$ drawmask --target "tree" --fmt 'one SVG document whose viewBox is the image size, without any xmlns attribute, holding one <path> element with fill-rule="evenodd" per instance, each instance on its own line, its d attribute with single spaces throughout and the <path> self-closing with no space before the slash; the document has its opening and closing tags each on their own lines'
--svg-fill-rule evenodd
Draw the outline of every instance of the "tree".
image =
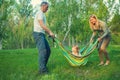
<svg viewBox="0 0 120 80">
<path fill-rule="evenodd" d="M 5 3 L 5 1 L 2 2 L 4 2 L 2 6 L 1 10 L 4 10 L 4 16 L 1 15 L 3 19 L 5 15 L 6 18 L 1 20 L 5 22 L 3 23 L 7 25 L 6 26 L 2 28 L 1 32 L 2 34 L 3 35 L 5 34 L 6 36 L 6 38 L 4 38 L 3 43 L 4 48 L 9 48 L 7 49 L 14 48 L 21 48 L 23 49 L 25 47 L 29 47 L 30 45 L 30 41 L 32 40 L 31 44 L 32 42 L 33 44 L 33 40 L 31 34 L 32 36 L 32 28 L 33 24 L 32 21 L 33 23 L 32 14 L 32 5 L 30 4 L 30 0 L 25 0 L 27 1 L 22 0 L 16 1 L 13 0 L 13 3 L 11 2 L 12 0 L 10 0 L 10 3 L 8 0 L 8 4 Z M 8 5 L 6 6 L 8 7 L 4 6 L 5 5 Z M 4 35 L 3 38 L 4 37 L 5 37 Z"/>
<path fill-rule="evenodd" d="M 1 0 L 0 3 L 0 49 L 2 49 L 2 46 L 4 45 L 2 45 L 5 40 L 5 39 L 8 35 L 8 32 L 6 32 L 7 27 L 9 27 L 8 22 L 8 16 L 9 12 L 8 14 L 9 8 L 9 7 L 13 5 L 14 1 L 12 0 L 9 1 L 5 0 Z"/>
</svg>

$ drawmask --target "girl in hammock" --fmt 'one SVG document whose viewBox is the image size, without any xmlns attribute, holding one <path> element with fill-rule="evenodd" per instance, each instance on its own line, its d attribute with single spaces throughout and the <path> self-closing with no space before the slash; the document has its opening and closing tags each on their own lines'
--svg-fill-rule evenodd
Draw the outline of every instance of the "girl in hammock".
<svg viewBox="0 0 120 80">
<path fill-rule="evenodd" d="M 108 53 L 106 50 L 107 47 L 110 41 L 110 37 L 111 39 L 110 35 L 110 31 L 108 27 L 107 28 L 106 23 L 98 19 L 97 18 L 95 15 L 91 15 L 89 19 L 89 21 L 90 27 L 93 32 L 92 36 L 90 40 L 90 42 L 93 42 L 93 40 L 95 37 L 97 35 L 99 43 L 98 46 L 99 56 L 100 60 L 100 64 L 98 65 L 103 65 L 103 63 L 104 65 L 108 65 L 110 62 L 109 58 Z M 103 53 L 104 53 L 104 55 L 106 59 L 106 60 L 105 64 L 104 64 Z"/>
<path fill-rule="evenodd" d="M 81 56 L 80 52 L 79 54 L 79 49 L 78 45 L 74 45 L 72 48 L 72 54 L 74 54 L 76 56 Z"/>
</svg>

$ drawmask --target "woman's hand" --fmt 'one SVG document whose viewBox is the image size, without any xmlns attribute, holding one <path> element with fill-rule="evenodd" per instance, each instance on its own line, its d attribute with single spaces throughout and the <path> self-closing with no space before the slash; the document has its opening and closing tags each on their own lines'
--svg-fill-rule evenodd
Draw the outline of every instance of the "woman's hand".
<svg viewBox="0 0 120 80">
<path fill-rule="evenodd" d="M 93 43 L 93 39 L 90 39 L 90 43 Z"/>
<path fill-rule="evenodd" d="M 99 43 L 102 39 L 100 38 L 98 38 Z"/>
</svg>

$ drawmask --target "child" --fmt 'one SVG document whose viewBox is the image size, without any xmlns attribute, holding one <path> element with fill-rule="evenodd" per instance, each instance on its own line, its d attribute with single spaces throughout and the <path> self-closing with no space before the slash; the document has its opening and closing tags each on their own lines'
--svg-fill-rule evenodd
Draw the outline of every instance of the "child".
<svg viewBox="0 0 120 80">
<path fill-rule="evenodd" d="M 72 47 L 72 54 L 74 54 L 76 56 L 81 56 L 81 54 L 79 54 L 79 49 L 78 45 L 76 45 Z"/>
</svg>

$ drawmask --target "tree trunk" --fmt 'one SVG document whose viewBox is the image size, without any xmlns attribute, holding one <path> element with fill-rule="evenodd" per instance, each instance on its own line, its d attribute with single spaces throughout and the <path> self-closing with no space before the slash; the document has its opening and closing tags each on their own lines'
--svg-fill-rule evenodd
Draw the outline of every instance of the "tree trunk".
<svg viewBox="0 0 120 80">
<path fill-rule="evenodd" d="M 0 40 L 0 50 L 2 50 L 2 40 Z"/>
<path fill-rule="evenodd" d="M 23 44 L 23 40 L 21 43 L 21 49 L 24 49 Z"/>
<path fill-rule="evenodd" d="M 71 38 L 69 34 L 69 44 L 67 45 L 71 46 Z"/>
<path fill-rule="evenodd" d="M 72 39 L 72 45 L 75 45 L 75 40 L 73 36 Z"/>
</svg>

